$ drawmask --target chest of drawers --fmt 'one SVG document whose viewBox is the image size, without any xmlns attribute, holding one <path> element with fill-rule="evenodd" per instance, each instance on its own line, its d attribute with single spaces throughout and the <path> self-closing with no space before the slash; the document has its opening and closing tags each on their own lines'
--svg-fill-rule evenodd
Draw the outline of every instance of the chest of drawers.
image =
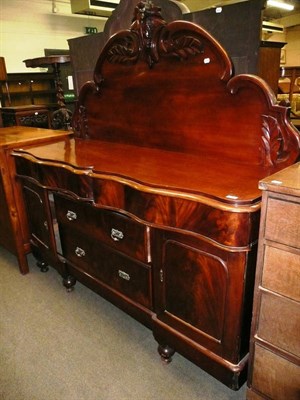
<svg viewBox="0 0 300 400">
<path fill-rule="evenodd" d="M 259 399 L 265 399 L 280 400 L 284 399 L 295 400 L 299 399 L 300 391 L 300 284 L 300 164 L 298 163 L 260 182 L 260 187 L 263 191 L 263 202 L 255 293 L 254 310 L 252 326 L 251 353 L 248 386 L 248 400 Z"/>
</svg>

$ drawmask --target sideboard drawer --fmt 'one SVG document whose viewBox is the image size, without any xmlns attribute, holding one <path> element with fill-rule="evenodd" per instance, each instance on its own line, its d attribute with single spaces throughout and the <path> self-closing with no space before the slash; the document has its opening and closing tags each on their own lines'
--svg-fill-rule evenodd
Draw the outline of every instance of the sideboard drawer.
<svg viewBox="0 0 300 400">
<path fill-rule="evenodd" d="M 65 227 L 61 225 L 60 230 L 63 254 L 66 260 L 92 277 L 98 279 L 111 288 L 121 293 L 136 302 L 150 309 L 152 308 L 151 269 L 149 265 L 137 262 L 112 250 L 107 246 L 100 243 L 90 238 L 84 237 L 78 232 Z"/>
<path fill-rule="evenodd" d="M 265 246 L 264 263 L 264 268 L 262 278 L 262 286 L 266 288 L 300 302 L 300 254 L 298 254 L 287 251 L 269 245 Z"/>
<path fill-rule="evenodd" d="M 292 354 L 297 355 L 300 353 L 300 343 L 299 339 L 300 325 L 300 320 L 298 317 L 299 303 L 278 295 L 266 292 L 262 292 L 260 311 L 257 334 L 262 339 L 283 350 Z"/>
<path fill-rule="evenodd" d="M 50 165 L 39 163 L 36 159 L 28 157 L 15 157 L 16 169 L 17 175 L 24 178 L 29 178 L 30 180 L 34 180 L 41 186 L 51 189 L 56 190 L 58 189 L 62 191 L 67 192 L 71 195 L 84 199 L 91 200 L 93 199 L 93 192 L 92 188 L 93 184 L 92 178 L 88 175 L 86 169 L 82 169 L 80 173 L 74 174 L 71 167 L 59 165 Z"/>
<path fill-rule="evenodd" d="M 63 256 L 69 261 L 73 264 L 77 266 L 85 271 L 89 271 L 91 267 L 93 260 L 93 245 L 92 241 L 82 235 L 74 230 L 72 231 L 60 225 L 59 229 L 61 241 L 62 249 Z"/>
<path fill-rule="evenodd" d="M 263 398 L 267 398 L 274 400 L 299 400 L 300 376 L 300 367 L 284 358 L 268 350 L 257 344 L 255 344 L 254 355 L 254 362 L 256 367 L 253 372 L 253 380 L 252 382 L 254 390 L 264 394 Z"/>
<path fill-rule="evenodd" d="M 265 238 L 271 240 L 291 246 L 296 247 L 300 247 L 300 225 L 294 222 L 300 220 L 300 205 L 296 203 L 275 199 L 271 197 L 268 200 L 268 206 L 266 218 L 265 234 Z"/>
<path fill-rule="evenodd" d="M 57 218 L 59 223 L 82 232 L 82 236 L 90 236 L 91 238 L 106 244 L 115 249 L 143 262 L 150 262 L 149 228 L 143 224 L 139 223 L 120 213 L 109 210 L 97 208 L 90 204 L 84 204 L 81 202 L 77 202 L 64 197 L 55 195 L 55 201 Z"/>
<path fill-rule="evenodd" d="M 97 246 L 96 251 L 95 260 L 99 260 L 94 265 L 96 268 L 95 272 L 102 281 L 114 289 L 140 304 L 152 310 L 151 276 L 151 269 L 149 265 L 140 263 L 111 250 L 106 246 Z M 99 263 L 101 263 L 101 267 L 99 269 Z"/>
</svg>

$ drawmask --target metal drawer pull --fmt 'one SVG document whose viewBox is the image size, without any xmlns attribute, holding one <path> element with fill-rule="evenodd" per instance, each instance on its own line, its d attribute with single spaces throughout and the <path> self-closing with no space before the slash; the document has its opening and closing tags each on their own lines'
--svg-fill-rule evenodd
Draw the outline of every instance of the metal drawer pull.
<svg viewBox="0 0 300 400">
<path fill-rule="evenodd" d="M 119 241 L 123 239 L 124 237 L 124 236 L 123 232 L 118 230 L 114 228 L 112 228 L 111 231 L 111 238 L 115 241 Z"/>
<path fill-rule="evenodd" d="M 66 216 L 69 221 L 76 220 L 77 218 L 77 214 L 74 212 L 70 210 L 68 210 Z"/>
<path fill-rule="evenodd" d="M 44 226 L 46 230 L 49 230 L 47 221 L 44 221 Z"/>
<path fill-rule="evenodd" d="M 119 277 L 125 280 L 129 281 L 130 279 L 130 275 L 125 272 L 121 270 L 118 270 L 118 273 Z"/>
<path fill-rule="evenodd" d="M 85 252 L 82 248 L 78 247 L 76 247 L 75 252 L 75 254 L 79 257 L 83 257 L 85 256 Z"/>
</svg>

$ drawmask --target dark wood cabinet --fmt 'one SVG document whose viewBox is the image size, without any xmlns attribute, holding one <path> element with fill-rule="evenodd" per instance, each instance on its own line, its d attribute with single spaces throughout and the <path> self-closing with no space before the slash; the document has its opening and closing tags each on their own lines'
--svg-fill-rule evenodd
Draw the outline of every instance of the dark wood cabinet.
<svg viewBox="0 0 300 400">
<path fill-rule="evenodd" d="M 54 75 L 50 73 L 9 73 L 7 76 L 7 88 L 3 92 L 1 108 L 0 110 L 3 124 L 4 127 L 15 126 L 26 126 L 42 128 L 51 128 L 51 111 L 57 107 L 56 100 L 56 92 Z M 11 101 L 8 100 L 7 90 Z"/>
<path fill-rule="evenodd" d="M 35 185 L 42 199 L 53 198 L 53 202 L 43 201 L 37 223 L 42 231 L 38 239 L 32 227 L 31 241 L 43 257 L 62 274 L 65 286 L 70 289 L 77 279 L 152 329 L 162 359 L 168 363 L 175 352 L 179 352 L 232 389 L 237 390 L 246 380 L 261 199 L 258 181 L 268 175 L 294 163 L 300 155 L 299 135 L 287 119 L 287 109 L 273 104 L 273 94 L 263 80 L 251 75 L 233 75 L 233 65 L 224 48 L 204 29 L 187 21 L 165 22 L 156 6 L 147 2 L 138 4 L 131 28 L 113 35 L 104 48 L 96 64 L 94 82 L 87 82 L 81 89 L 73 120 L 74 138 L 67 137 L 58 142 L 14 151 L 17 175 L 26 191 L 28 183 Z M 45 216 L 52 220 L 52 230 L 47 231 L 42 227 Z M 49 249 L 45 249 L 44 233 L 48 233 Z"/>
<path fill-rule="evenodd" d="M 5 107 L 0 110 L 4 127 L 15 126 L 26 126 L 42 128 L 50 128 L 50 113 L 46 106 L 29 105 L 27 106 Z"/>
</svg>

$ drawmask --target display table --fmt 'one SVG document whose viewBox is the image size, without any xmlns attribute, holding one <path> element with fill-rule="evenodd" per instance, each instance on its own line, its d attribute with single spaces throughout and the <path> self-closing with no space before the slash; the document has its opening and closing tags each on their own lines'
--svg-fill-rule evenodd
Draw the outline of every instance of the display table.
<svg viewBox="0 0 300 400">
<path fill-rule="evenodd" d="M 60 75 L 60 64 L 70 63 L 70 55 L 54 55 L 52 56 L 48 56 L 29 59 L 24 60 L 26 67 L 34 68 L 39 67 L 52 67 L 55 75 L 56 96 L 57 98 L 58 110 L 54 111 L 52 118 L 51 126 L 56 129 L 67 129 L 70 125 L 72 115 L 71 111 L 67 109 L 65 104 L 63 87 Z"/>
<path fill-rule="evenodd" d="M 70 132 L 37 128 L 18 126 L 0 128 L 0 164 L 1 168 L 0 183 L 0 245 L 1 245 L 17 256 L 19 265 L 20 273 L 25 274 L 29 271 L 26 254 L 30 252 L 30 244 L 27 217 L 24 207 L 21 190 L 19 183 L 15 177 L 15 166 L 13 157 L 11 155 L 12 150 L 16 147 L 20 147 L 24 148 L 35 143 L 41 143 L 45 144 L 55 142 L 63 137 L 71 135 Z"/>
</svg>

